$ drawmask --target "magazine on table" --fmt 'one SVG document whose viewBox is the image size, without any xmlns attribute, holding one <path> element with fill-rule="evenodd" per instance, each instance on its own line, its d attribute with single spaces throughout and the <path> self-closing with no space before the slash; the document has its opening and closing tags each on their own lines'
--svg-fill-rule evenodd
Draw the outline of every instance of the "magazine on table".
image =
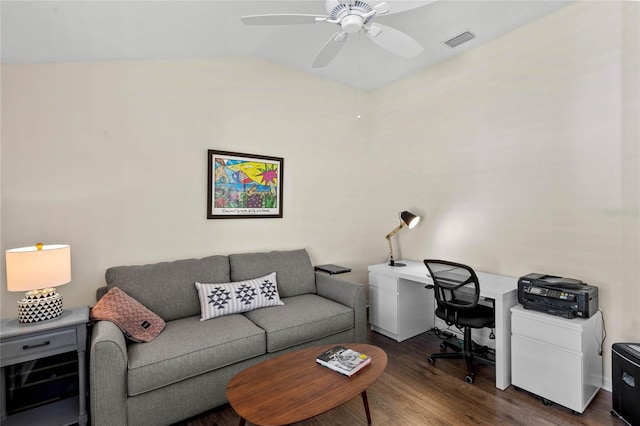
<svg viewBox="0 0 640 426">
<path fill-rule="evenodd" d="M 358 352 L 352 349 L 346 348 L 342 346 L 336 346 L 321 354 L 316 358 L 316 362 L 322 365 L 347 376 L 351 376 L 367 365 L 371 363 L 371 358 L 364 354 Z"/>
</svg>

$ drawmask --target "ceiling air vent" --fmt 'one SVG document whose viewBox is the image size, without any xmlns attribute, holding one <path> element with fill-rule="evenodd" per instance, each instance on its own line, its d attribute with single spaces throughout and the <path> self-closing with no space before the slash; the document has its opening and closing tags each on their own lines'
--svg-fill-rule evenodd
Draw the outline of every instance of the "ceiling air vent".
<svg viewBox="0 0 640 426">
<path fill-rule="evenodd" d="M 452 38 L 444 43 L 450 47 L 453 48 L 458 46 L 474 38 L 475 36 L 474 34 L 468 31 L 465 32 L 457 36 Z"/>
</svg>

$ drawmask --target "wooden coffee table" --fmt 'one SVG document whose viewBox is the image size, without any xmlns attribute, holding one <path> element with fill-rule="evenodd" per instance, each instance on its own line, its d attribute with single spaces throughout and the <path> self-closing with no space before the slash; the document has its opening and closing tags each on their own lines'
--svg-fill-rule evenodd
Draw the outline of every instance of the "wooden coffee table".
<svg viewBox="0 0 640 426">
<path fill-rule="evenodd" d="M 244 425 L 246 421 L 259 425 L 275 426 L 292 424 L 318 415 L 337 407 L 360 394 L 363 400 L 367 420 L 370 425 L 371 420 L 366 391 L 378 378 L 386 368 L 387 362 L 386 353 L 378 347 L 366 344 L 348 343 L 340 345 L 369 355 L 372 359 L 372 363 L 350 377 L 345 376 L 316 363 L 316 357 L 337 344 L 331 344 L 303 349 L 275 357 L 248 368 L 235 375 L 228 383 L 226 393 L 230 404 L 240 416 L 240 426 Z"/>
</svg>

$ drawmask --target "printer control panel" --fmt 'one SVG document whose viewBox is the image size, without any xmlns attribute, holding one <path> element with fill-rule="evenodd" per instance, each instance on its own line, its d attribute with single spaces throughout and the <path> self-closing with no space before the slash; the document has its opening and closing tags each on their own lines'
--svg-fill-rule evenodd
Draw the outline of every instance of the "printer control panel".
<svg viewBox="0 0 640 426">
<path fill-rule="evenodd" d="M 552 289 L 530 285 L 523 288 L 524 292 L 528 294 L 535 295 L 567 301 L 576 301 L 576 295 L 571 293 L 567 293 L 556 289 Z"/>
</svg>

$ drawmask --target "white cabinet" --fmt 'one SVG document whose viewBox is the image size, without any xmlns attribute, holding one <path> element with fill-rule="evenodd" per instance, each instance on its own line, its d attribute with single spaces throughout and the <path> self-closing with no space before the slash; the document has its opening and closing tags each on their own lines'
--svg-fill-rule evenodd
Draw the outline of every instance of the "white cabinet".
<svg viewBox="0 0 640 426">
<path fill-rule="evenodd" d="M 426 289 L 424 284 L 404 279 L 388 274 L 374 272 L 369 270 L 369 302 L 370 306 L 369 317 L 371 329 L 400 342 L 429 330 L 434 326 L 433 291 Z"/>
<path fill-rule="evenodd" d="M 519 305 L 512 308 L 512 331 L 511 346 L 512 384 L 541 397 L 546 402 L 554 402 L 580 413 L 584 411 L 602 385 L 602 357 L 600 353 L 602 338 L 602 320 L 600 311 L 588 319 L 577 318 L 568 319 L 526 309 Z"/>
</svg>

